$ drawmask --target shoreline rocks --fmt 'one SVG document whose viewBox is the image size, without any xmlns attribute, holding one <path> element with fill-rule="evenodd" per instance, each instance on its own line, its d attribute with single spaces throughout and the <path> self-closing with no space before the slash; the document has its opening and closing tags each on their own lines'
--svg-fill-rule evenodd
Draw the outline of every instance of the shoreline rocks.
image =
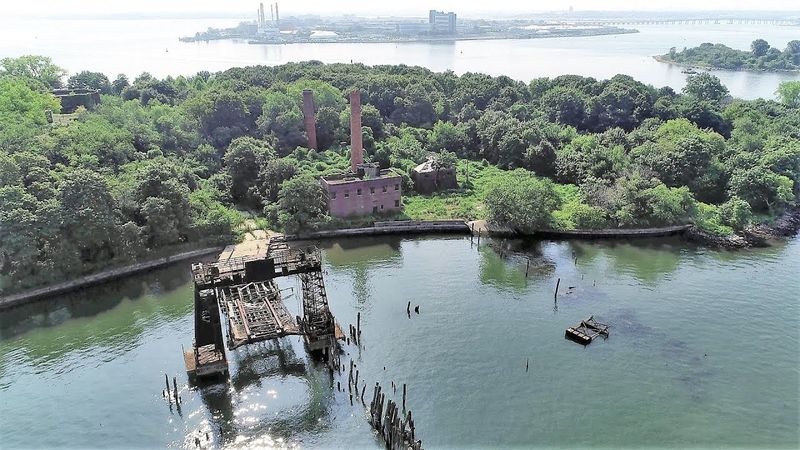
<svg viewBox="0 0 800 450">
<path fill-rule="evenodd" d="M 770 240 L 795 236 L 800 230 L 800 207 L 789 209 L 771 224 L 758 224 L 752 225 L 742 231 L 726 236 L 716 236 L 701 230 L 693 225 L 686 233 L 687 239 L 704 245 L 736 249 L 768 246 Z"/>
</svg>

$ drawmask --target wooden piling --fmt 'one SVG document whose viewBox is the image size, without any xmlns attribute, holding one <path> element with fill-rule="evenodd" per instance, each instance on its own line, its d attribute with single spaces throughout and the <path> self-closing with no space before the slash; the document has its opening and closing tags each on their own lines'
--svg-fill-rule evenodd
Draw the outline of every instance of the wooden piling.
<svg viewBox="0 0 800 450">
<path fill-rule="evenodd" d="M 356 333 L 359 338 L 361 333 L 360 328 L 360 321 L 361 315 L 359 311 L 357 314 L 357 323 Z"/>
<path fill-rule="evenodd" d="M 557 283 L 555 290 L 554 296 L 554 300 L 557 299 L 558 292 L 560 284 L 560 278 L 558 278 Z"/>
<path fill-rule="evenodd" d="M 171 394 L 168 376 L 165 372 L 165 374 L 166 392 L 168 400 L 170 397 L 171 399 Z"/>
<path fill-rule="evenodd" d="M 372 420 L 372 412 L 373 412 L 376 400 L 376 398 L 378 390 L 378 383 L 376 383 L 376 385 L 373 390 L 373 395 L 372 399 L 370 403 L 370 408 L 371 418 Z"/>
<path fill-rule="evenodd" d="M 403 410 L 407 409 L 406 408 L 406 402 L 407 386 L 405 382 L 403 385 L 402 405 Z"/>
<path fill-rule="evenodd" d="M 421 449 L 421 441 L 416 440 L 415 425 L 410 411 L 404 414 L 400 410 L 399 405 L 392 400 L 386 398 L 382 391 L 380 384 L 376 383 L 373 393 L 373 399 L 370 404 L 369 415 L 369 420 L 372 427 L 384 441 L 385 447 L 389 450 L 396 450 Z"/>
<path fill-rule="evenodd" d="M 530 259 L 528 259 L 526 263 L 525 278 L 529 277 L 528 276 L 530 263 Z"/>
<path fill-rule="evenodd" d="M 178 392 L 176 377 L 173 377 L 174 396 L 176 404 L 179 403 L 179 399 Z"/>
</svg>

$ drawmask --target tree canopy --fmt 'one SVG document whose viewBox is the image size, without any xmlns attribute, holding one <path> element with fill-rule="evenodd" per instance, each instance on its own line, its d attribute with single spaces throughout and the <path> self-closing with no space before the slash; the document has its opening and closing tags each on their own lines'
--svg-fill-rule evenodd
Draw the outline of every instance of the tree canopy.
<svg viewBox="0 0 800 450">
<path fill-rule="evenodd" d="M 185 77 L 117 76 L 111 82 L 103 73 L 81 72 L 69 78 L 68 85 L 102 89 L 102 103 L 95 111 L 80 111 L 64 121 L 46 122 L 46 111 L 60 109 L 51 91 L 66 75 L 45 57 L 4 58 L 0 75 L 0 274 L 19 287 L 82 274 L 108 264 L 132 261 L 161 248 L 202 242 L 230 242 L 244 213 L 265 215 L 272 227 L 290 232 L 342 223 L 330 219 L 318 177 L 349 171 L 349 112 L 347 94 L 357 88 L 362 94 L 362 133 L 367 159 L 402 176 L 405 205 L 422 205 L 437 218 L 488 218 L 525 231 L 553 228 L 639 227 L 689 223 L 713 224 L 720 233 L 743 228 L 757 218 L 772 216 L 797 203 L 800 186 L 800 113 L 796 82 L 785 83 L 777 90 L 781 100 L 735 100 L 718 78 L 704 73 L 690 78 L 683 92 L 650 86 L 622 74 L 605 80 L 569 75 L 523 82 L 480 74 L 436 73 L 420 67 L 349 64 L 293 63 L 275 67 L 253 66 Z M 430 196 L 415 195 L 408 173 L 433 154 L 436 167 L 455 167 L 460 178 L 458 189 Z M 314 90 L 319 149 L 308 149 L 301 108 L 303 88 Z M 800 56 L 800 44 L 793 40 L 780 55 Z M 777 50 L 770 48 L 762 58 L 771 58 Z M 412 207 L 405 214 L 417 218 Z"/>
<path fill-rule="evenodd" d="M 53 89 L 63 87 L 63 78 L 66 74 L 65 70 L 55 65 L 49 57 L 33 55 L 26 55 L 16 58 L 3 58 L 0 62 L 0 78 L 7 77 L 15 77 L 27 80 L 38 84 L 45 89 Z"/>
</svg>

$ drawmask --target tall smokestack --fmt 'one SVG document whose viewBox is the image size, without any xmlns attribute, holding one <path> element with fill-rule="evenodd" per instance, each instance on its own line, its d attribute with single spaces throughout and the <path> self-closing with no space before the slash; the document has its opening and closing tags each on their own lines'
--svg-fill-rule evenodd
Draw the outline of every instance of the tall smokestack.
<svg viewBox="0 0 800 450">
<path fill-rule="evenodd" d="M 350 120 L 351 142 L 351 169 L 353 173 L 357 173 L 358 165 L 363 164 L 363 147 L 361 127 L 361 102 L 360 91 L 355 90 L 350 93 L 351 116 Z"/>
<path fill-rule="evenodd" d="M 270 4 L 271 20 L 271 22 L 274 22 L 275 20 L 274 9 L 274 5 L 272 4 Z"/>
<path fill-rule="evenodd" d="M 275 6 L 275 19 L 276 25 L 279 21 L 278 4 L 276 1 Z"/>
<path fill-rule="evenodd" d="M 308 138 L 308 146 L 312 149 L 318 149 L 317 145 L 316 126 L 313 95 L 313 91 L 309 89 L 303 89 L 303 110 L 305 130 Z"/>
<path fill-rule="evenodd" d="M 264 25 L 265 20 L 264 11 L 264 7 L 263 3 L 259 3 L 259 8 L 258 25 L 261 29 Z"/>
</svg>

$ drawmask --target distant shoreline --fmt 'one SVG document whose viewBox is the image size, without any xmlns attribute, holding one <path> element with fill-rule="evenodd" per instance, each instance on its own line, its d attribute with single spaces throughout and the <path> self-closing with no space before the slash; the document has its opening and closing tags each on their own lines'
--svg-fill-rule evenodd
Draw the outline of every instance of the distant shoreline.
<svg viewBox="0 0 800 450">
<path fill-rule="evenodd" d="M 654 59 L 659 62 L 685 68 L 715 71 L 743 72 L 758 73 L 775 73 L 796 74 L 800 74 L 800 70 L 790 69 L 765 69 L 761 70 L 744 68 L 737 69 L 703 65 L 683 63 L 678 62 L 665 58 L 665 55 L 657 55 L 652 57 Z"/>
<path fill-rule="evenodd" d="M 460 41 L 503 40 L 517 40 L 563 38 L 574 38 L 613 35 L 634 34 L 641 32 L 636 29 L 611 29 L 607 30 L 601 30 L 585 33 L 552 33 L 537 35 L 496 35 L 452 37 L 421 37 L 406 39 L 363 39 L 319 38 L 310 38 L 279 42 L 269 41 L 261 41 L 244 37 L 224 37 L 205 39 L 190 37 L 179 38 L 180 42 L 206 42 L 224 40 L 241 40 L 253 45 L 276 45 L 317 43 L 328 44 L 337 44 L 390 43 L 444 43 Z"/>
</svg>

